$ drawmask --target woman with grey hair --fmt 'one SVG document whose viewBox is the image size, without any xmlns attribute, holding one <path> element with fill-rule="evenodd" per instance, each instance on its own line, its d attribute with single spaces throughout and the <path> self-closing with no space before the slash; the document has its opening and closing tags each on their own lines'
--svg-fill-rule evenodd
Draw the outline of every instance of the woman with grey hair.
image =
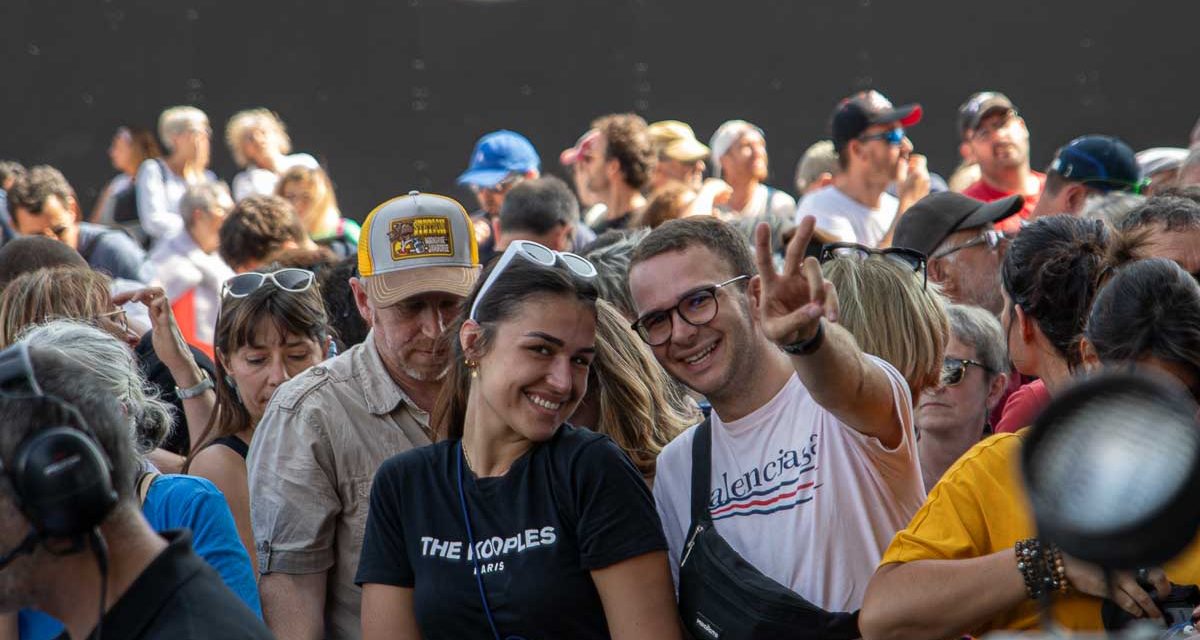
<svg viewBox="0 0 1200 640">
<path fill-rule="evenodd" d="M 158 122 L 159 136 L 168 154 L 165 158 L 152 158 L 144 161 L 138 171 L 136 179 L 138 217 L 143 231 L 155 242 L 180 232 L 184 226 L 179 210 L 180 200 L 189 186 L 216 180 L 216 176 L 209 170 L 211 127 L 203 111 L 191 106 L 176 106 L 164 110 Z"/>
<path fill-rule="evenodd" d="M 954 304 L 945 307 L 951 328 L 943 362 L 941 384 L 927 389 L 920 396 L 915 415 L 923 479 L 927 491 L 931 490 L 947 469 L 966 451 L 991 431 L 987 417 L 1003 396 L 1008 384 L 1009 370 L 1005 341 L 999 321 L 989 312 L 979 307 Z"/>
<path fill-rule="evenodd" d="M 156 532 L 184 528 L 191 529 L 193 549 L 219 574 L 226 585 L 261 618 L 261 607 L 250 559 L 241 542 L 231 513 L 220 491 L 209 481 L 191 476 L 158 473 L 144 457 L 165 439 L 171 427 L 171 407 L 159 398 L 157 392 L 141 375 L 132 351 L 108 332 L 82 321 L 62 319 L 31 327 L 19 335 L 19 341 L 44 352 L 54 352 L 83 365 L 106 396 L 117 399 L 128 415 L 137 445 L 135 465 L 143 468 L 136 485 L 142 501 L 143 514 Z M 63 631 L 62 625 L 43 613 L 25 610 L 20 613 L 23 638 L 55 638 Z M 6 623 L 0 620 L 0 638 Z"/>
</svg>

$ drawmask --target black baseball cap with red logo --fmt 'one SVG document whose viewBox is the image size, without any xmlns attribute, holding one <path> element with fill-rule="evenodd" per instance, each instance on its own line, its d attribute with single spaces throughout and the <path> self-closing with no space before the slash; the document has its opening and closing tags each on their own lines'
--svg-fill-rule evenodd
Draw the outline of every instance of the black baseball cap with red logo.
<svg viewBox="0 0 1200 640">
<path fill-rule="evenodd" d="M 852 140 L 859 137 L 868 128 L 873 125 L 897 123 L 905 127 L 914 125 L 921 120 L 923 112 L 920 104 L 912 104 L 896 107 L 884 96 L 876 90 L 867 90 L 845 98 L 836 107 L 831 120 L 831 133 L 835 149 L 840 152 Z"/>
</svg>

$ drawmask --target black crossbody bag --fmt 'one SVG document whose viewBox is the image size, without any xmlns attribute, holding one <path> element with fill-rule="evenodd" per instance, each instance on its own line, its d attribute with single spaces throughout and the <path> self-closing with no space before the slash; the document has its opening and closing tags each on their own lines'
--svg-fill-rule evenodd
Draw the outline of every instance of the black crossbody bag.
<svg viewBox="0 0 1200 640">
<path fill-rule="evenodd" d="M 716 531 L 708 507 L 711 477 L 711 422 L 707 418 L 694 433 L 691 499 L 691 524 L 679 568 L 679 610 L 686 628 L 696 640 L 748 640 L 788 638 L 802 640 L 852 640 L 860 637 L 857 622 L 859 613 L 831 612 L 822 609 L 762 573 L 737 553 Z"/>
</svg>

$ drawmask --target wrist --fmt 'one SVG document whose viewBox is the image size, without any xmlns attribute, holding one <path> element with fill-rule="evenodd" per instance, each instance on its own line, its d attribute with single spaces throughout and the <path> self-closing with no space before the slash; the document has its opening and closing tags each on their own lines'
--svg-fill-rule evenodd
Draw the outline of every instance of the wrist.
<svg viewBox="0 0 1200 640">
<path fill-rule="evenodd" d="M 815 332 L 809 337 L 800 339 L 787 343 L 779 344 L 780 348 L 791 356 L 804 356 L 809 355 L 815 352 L 820 348 L 824 341 L 824 330 L 822 320 L 818 319 Z"/>
<path fill-rule="evenodd" d="M 212 380 L 202 369 L 196 376 L 197 381 L 192 383 L 182 382 L 177 378 L 177 384 L 175 390 L 176 396 L 181 400 L 185 400 L 199 397 L 209 390 L 214 388 L 214 384 Z"/>
</svg>

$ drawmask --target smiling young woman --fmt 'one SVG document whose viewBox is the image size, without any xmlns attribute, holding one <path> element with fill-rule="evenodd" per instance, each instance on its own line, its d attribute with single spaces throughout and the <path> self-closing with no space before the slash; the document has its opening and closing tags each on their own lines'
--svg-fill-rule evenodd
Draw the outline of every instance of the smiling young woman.
<svg viewBox="0 0 1200 640">
<path fill-rule="evenodd" d="M 363 588 L 364 638 L 405 638 L 466 637 L 679 638 L 679 630 L 663 535 L 651 497 L 637 469 L 613 442 L 603 435 L 564 424 L 586 392 L 589 372 L 596 350 L 595 268 L 578 256 L 556 253 L 533 243 L 513 243 L 482 277 L 453 330 L 452 364 L 432 423 L 450 438 L 431 446 L 397 455 L 385 463 L 375 477 L 357 581 Z"/>
</svg>

